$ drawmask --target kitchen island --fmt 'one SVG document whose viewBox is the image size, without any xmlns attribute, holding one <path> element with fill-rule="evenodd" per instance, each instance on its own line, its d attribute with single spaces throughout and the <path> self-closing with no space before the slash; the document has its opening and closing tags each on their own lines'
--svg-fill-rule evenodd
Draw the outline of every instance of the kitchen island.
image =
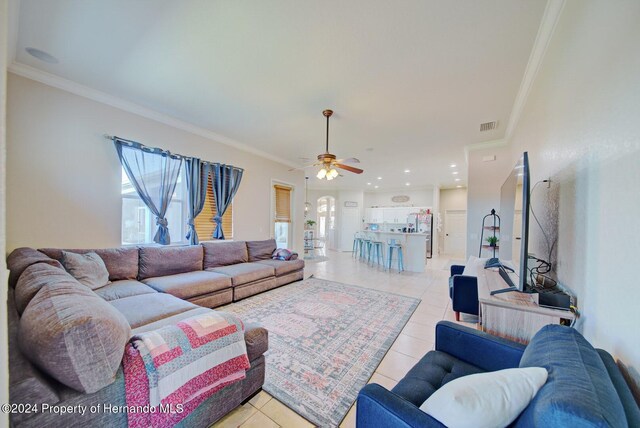
<svg viewBox="0 0 640 428">
<path fill-rule="evenodd" d="M 404 270 L 412 272 L 424 272 L 426 264 L 427 236 L 429 235 L 425 233 L 413 233 L 393 232 L 375 231 L 367 230 L 363 232 L 368 235 L 375 236 L 375 239 L 384 243 L 384 262 L 386 266 L 388 254 L 387 243 L 390 239 L 395 239 L 397 243 L 402 244 L 403 248 Z M 392 269 L 397 269 L 397 252 L 393 251 Z"/>
</svg>

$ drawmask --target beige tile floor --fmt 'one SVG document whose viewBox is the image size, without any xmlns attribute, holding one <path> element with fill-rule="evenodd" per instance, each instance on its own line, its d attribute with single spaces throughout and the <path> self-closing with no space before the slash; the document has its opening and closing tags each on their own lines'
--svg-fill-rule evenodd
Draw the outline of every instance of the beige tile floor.
<svg viewBox="0 0 640 428">
<path fill-rule="evenodd" d="M 400 274 L 396 271 L 386 272 L 379 267 L 372 267 L 351 257 L 351 253 L 330 252 L 327 253 L 328 260 L 316 263 L 308 262 L 305 269 L 305 278 L 313 273 L 316 277 L 409 296 L 422 299 L 420 304 L 382 361 L 369 381 L 391 389 L 422 356 L 434 347 L 435 324 L 442 319 L 454 321 L 455 317 L 450 305 L 448 294 L 448 265 L 450 258 L 442 257 L 429 259 L 425 273 L 404 272 Z M 246 404 L 238 408 L 214 425 L 214 427 L 258 427 L 262 428 L 275 427 L 309 427 L 313 425 L 275 398 L 262 391 Z M 340 427 L 355 427 L 355 403 L 342 422 Z M 463 319 L 462 324 L 474 327 L 475 318 Z"/>
</svg>

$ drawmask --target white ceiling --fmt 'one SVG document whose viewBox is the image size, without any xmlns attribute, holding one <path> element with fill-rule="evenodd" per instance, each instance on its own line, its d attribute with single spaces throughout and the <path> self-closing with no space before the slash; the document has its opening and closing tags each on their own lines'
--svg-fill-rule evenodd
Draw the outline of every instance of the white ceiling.
<svg viewBox="0 0 640 428">
<path fill-rule="evenodd" d="M 404 187 L 407 181 L 413 186 L 453 186 L 466 182 L 464 146 L 502 138 L 508 121 L 546 5 L 546 0 L 405 0 L 397 2 L 382 0 L 269 1 L 79 0 L 21 0 L 16 61 L 181 119 L 297 164 L 303 164 L 324 150 L 325 124 L 322 109 L 332 108 L 330 151 L 340 157 L 359 157 L 365 173 L 359 176 L 348 173 L 330 183 L 311 178 L 308 187 L 370 188 L 379 184 L 380 190 Z M 42 49 L 60 60 L 57 64 L 42 63 L 25 52 L 26 46 Z M 500 121 L 497 130 L 479 133 L 480 122 Z M 453 182 L 451 163 L 458 164 L 460 183 Z"/>
</svg>

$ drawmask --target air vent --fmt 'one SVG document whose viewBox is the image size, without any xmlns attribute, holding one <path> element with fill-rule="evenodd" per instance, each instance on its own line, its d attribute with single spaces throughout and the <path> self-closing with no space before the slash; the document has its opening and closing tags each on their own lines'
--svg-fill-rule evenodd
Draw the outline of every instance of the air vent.
<svg viewBox="0 0 640 428">
<path fill-rule="evenodd" d="M 483 132 L 493 130 L 497 128 L 498 121 L 493 121 L 491 122 L 482 123 L 480 126 L 480 131 Z"/>
</svg>

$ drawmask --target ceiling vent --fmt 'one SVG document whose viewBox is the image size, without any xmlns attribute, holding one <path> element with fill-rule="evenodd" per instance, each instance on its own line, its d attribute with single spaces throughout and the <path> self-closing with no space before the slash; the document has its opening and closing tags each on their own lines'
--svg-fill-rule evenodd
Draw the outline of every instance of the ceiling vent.
<svg viewBox="0 0 640 428">
<path fill-rule="evenodd" d="M 483 132 L 493 130 L 497 128 L 498 121 L 493 121 L 491 122 L 482 123 L 480 126 L 480 131 Z"/>
</svg>

